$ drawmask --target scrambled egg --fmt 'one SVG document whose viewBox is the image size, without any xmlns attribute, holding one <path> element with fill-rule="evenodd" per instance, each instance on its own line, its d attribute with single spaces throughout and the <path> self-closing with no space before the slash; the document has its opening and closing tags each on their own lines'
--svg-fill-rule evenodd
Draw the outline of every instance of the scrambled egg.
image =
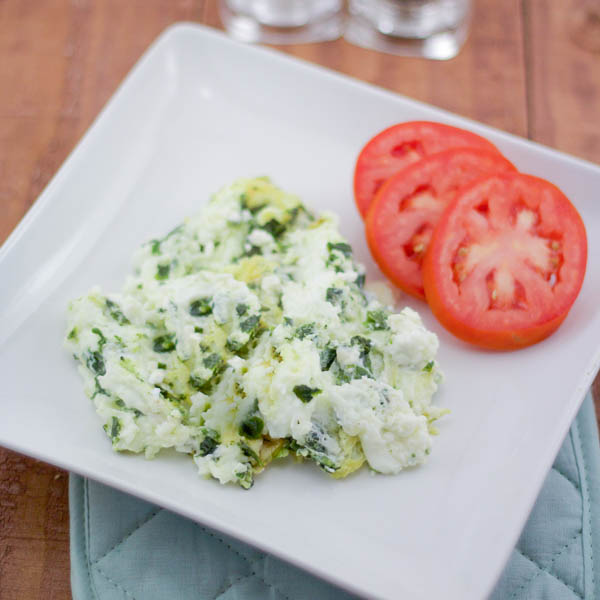
<svg viewBox="0 0 600 600">
<path fill-rule="evenodd" d="M 214 196 L 204 210 L 161 239 L 151 240 L 136 251 L 133 275 L 128 278 L 122 292 L 106 294 L 97 289 L 69 304 L 66 346 L 78 362 L 86 393 L 91 398 L 116 451 L 144 452 L 149 459 L 166 447 L 191 455 L 201 474 L 250 488 L 256 475 L 273 459 L 290 454 L 311 460 L 335 477 L 345 477 L 366 462 L 373 471 L 389 474 L 423 463 L 432 446 L 433 421 L 444 412 L 430 404 L 441 376 L 434 358 L 439 344 L 435 335 L 425 329 L 417 313 L 407 307 L 396 315 L 364 292 L 364 269 L 352 261 L 352 248 L 339 234 L 335 215 L 326 212 L 317 219 L 296 197 L 281 191 L 267 179 L 240 179 Z"/>
</svg>

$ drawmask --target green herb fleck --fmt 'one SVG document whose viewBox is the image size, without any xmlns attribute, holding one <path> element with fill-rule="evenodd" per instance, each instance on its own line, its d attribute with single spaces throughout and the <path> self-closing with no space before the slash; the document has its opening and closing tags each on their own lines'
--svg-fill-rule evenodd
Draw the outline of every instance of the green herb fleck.
<svg viewBox="0 0 600 600">
<path fill-rule="evenodd" d="M 158 240 L 153 240 L 149 243 L 151 243 L 151 254 L 156 255 L 157 255 L 161 254 L 160 241 Z"/>
<path fill-rule="evenodd" d="M 167 369 L 167 365 L 166 364 L 162 362 L 158 362 L 157 364 L 157 368 L 159 369 L 163 369 L 163 370 Z"/>
<path fill-rule="evenodd" d="M 431 372 L 434 366 L 434 361 L 430 361 L 423 367 L 423 371 L 427 372 Z"/>
<path fill-rule="evenodd" d="M 110 315 L 119 325 L 123 325 L 130 324 L 130 322 L 127 318 L 123 313 L 118 304 L 111 300 L 107 298 L 106 301 L 106 305 L 108 309 Z"/>
<path fill-rule="evenodd" d="M 207 297 L 196 300 L 191 303 L 189 308 L 189 312 L 191 316 L 205 316 L 212 313 L 212 308 L 210 304 L 211 299 Z"/>
<path fill-rule="evenodd" d="M 387 316 L 385 312 L 381 310 L 377 310 L 373 311 L 367 311 L 367 318 L 365 322 L 366 327 L 372 330 L 382 330 L 389 329 L 387 322 Z"/>
<path fill-rule="evenodd" d="M 236 311 L 237 315 L 241 317 L 242 316 L 248 311 L 248 305 L 242 303 L 238 303 L 236 307 Z"/>
<path fill-rule="evenodd" d="M 286 230 L 286 226 L 274 219 L 272 219 L 262 226 L 263 229 L 269 233 L 275 238 L 277 238 L 283 234 Z"/>
<path fill-rule="evenodd" d="M 244 332 L 249 332 L 255 329 L 259 323 L 260 317 L 257 315 L 252 315 L 240 323 L 240 329 Z"/>
<path fill-rule="evenodd" d="M 105 336 L 103 334 L 101 330 L 96 327 L 95 327 L 91 329 L 92 333 L 96 334 L 99 338 L 99 344 L 98 344 L 100 351 L 105 344 L 106 344 L 107 340 Z"/>
<path fill-rule="evenodd" d="M 255 255 L 261 255 L 262 251 L 260 247 L 252 245 L 248 250 L 243 253 L 243 255 L 247 257 L 251 257 Z"/>
<path fill-rule="evenodd" d="M 368 339 L 361 336 L 353 336 L 351 339 L 351 345 L 359 347 L 360 351 L 360 357 L 364 364 L 366 368 L 371 369 L 371 363 L 369 355 L 372 346 L 372 342 Z"/>
<path fill-rule="evenodd" d="M 73 327 L 67 336 L 67 339 L 72 340 L 76 340 L 77 338 L 77 327 Z"/>
<path fill-rule="evenodd" d="M 174 350 L 176 345 L 174 339 L 174 334 L 167 334 L 154 338 L 153 343 L 153 350 L 158 353 L 163 353 L 170 352 Z"/>
<path fill-rule="evenodd" d="M 206 456 L 212 454 L 216 449 L 219 443 L 212 437 L 208 436 L 203 439 L 204 440 L 200 443 L 198 455 L 202 456 Z"/>
<path fill-rule="evenodd" d="M 309 323 L 301 326 L 296 329 L 295 336 L 301 340 L 310 335 L 314 334 L 315 328 L 315 323 Z"/>
<path fill-rule="evenodd" d="M 188 381 L 190 385 L 195 389 L 204 393 L 208 393 L 211 387 L 210 380 L 205 379 L 194 375 L 191 375 Z"/>
<path fill-rule="evenodd" d="M 334 305 L 338 304 L 340 301 L 343 293 L 343 289 L 339 288 L 332 287 L 327 289 L 326 294 L 326 300 L 330 303 Z"/>
<path fill-rule="evenodd" d="M 98 394 L 102 394 L 108 397 L 109 393 L 101 386 L 98 380 L 98 377 L 95 377 L 95 388 L 91 398 L 94 399 Z"/>
<path fill-rule="evenodd" d="M 356 365 L 353 370 L 352 374 L 352 378 L 355 379 L 360 379 L 364 376 L 365 377 L 371 378 L 372 376 L 370 372 L 366 369 L 360 366 Z"/>
<path fill-rule="evenodd" d="M 110 436 L 113 440 L 118 437 L 119 434 L 121 429 L 121 424 L 118 418 L 114 416 L 111 418 Z"/>
<path fill-rule="evenodd" d="M 155 279 L 159 280 L 163 280 L 168 279 L 170 272 L 170 264 L 162 265 L 158 264 L 160 265 L 157 265 L 157 271 L 155 275 Z"/>
<path fill-rule="evenodd" d="M 304 403 L 307 403 L 311 401 L 315 395 L 319 394 L 323 391 L 317 388 L 312 388 L 306 385 L 302 384 L 300 385 L 296 385 L 293 389 L 294 394 Z"/>
<path fill-rule="evenodd" d="M 333 363 L 336 357 L 336 349 L 330 346 L 324 348 L 320 353 L 320 367 L 322 371 L 328 371 Z"/>
<path fill-rule="evenodd" d="M 358 275 L 355 281 L 356 285 L 361 289 L 364 287 L 365 281 L 365 275 L 364 273 Z"/>
<path fill-rule="evenodd" d="M 327 247 L 329 252 L 334 251 L 338 251 L 344 255 L 345 257 L 349 257 L 352 253 L 352 247 L 348 243 L 344 242 L 340 242 L 334 243 L 328 242 Z"/>
<path fill-rule="evenodd" d="M 206 357 L 203 361 L 204 366 L 209 369 L 213 370 L 222 364 L 223 361 L 220 355 L 216 353 L 213 353 Z"/>
<path fill-rule="evenodd" d="M 264 421 L 259 415 L 253 414 L 245 419 L 240 426 L 239 433 L 247 438 L 252 439 L 257 439 L 261 436 L 264 426 Z"/>
<path fill-rule="evenodd" d="M 252 463 L 257 466 L 262 466 L 263 464 L 258 454 L 246 443 L 242 441 L 238 444 L 244 455 L 250 458 Z"/>
<path fill-rule="evenodd" d="M 86 364 L 89 370 L 98 376 L 102 376 L 106 374 L 105 363 L 101 351 L 90 351 L 87 353 Z"/>
</svg>

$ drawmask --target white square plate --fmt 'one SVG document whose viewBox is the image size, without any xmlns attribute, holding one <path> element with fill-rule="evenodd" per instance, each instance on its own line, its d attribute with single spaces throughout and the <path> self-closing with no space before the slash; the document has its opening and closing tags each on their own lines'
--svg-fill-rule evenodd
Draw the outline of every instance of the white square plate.
<svg viewBox="0 0 600 600">
<path fill-rule="evenodd" d="M 0 406 L 0 443 L 152 501 L 267 550 L 352 591 L 377 598 L 476 599 L 489 593 L 517 538 L 547 472 L 600 362 L 600 204 L 595 197 L 600 186 L 600 168 L 455 116 L 264 49 L 240 45 L 211 30 L 190 24 L 170 28 L 147 52 L 0 252 L 0 377 L 4 385 Z M 129 257 L 141 242 L 164 234 L 226 183 L 239 176 L 267 174 L 285 189 L 298 193 L 311 207 L 333 209 L 341 215 L 341 228 L 372 275 L 379 275 L 369 256 L 350 188 L 354 161 L 365 140 L 393 122 L 415 119 L 439 120 L 471 129 L 490 138 L 521 170 L 551 179 L 569 195 L 584 217 L 589 237 L 589 266 L 583 289 L 566 321 L 555 335 L 534 347 L 511 353 L 482 352 L 456 341 L 439 327 L 423 303 L 411 302 L 441 339 L 439 361 L 447 376 L 436 401 L 453 412 L 439 423 L 441 432 L 427 466 L 390 477 L 369 475 L 366 470 L 341 482 L 330 479 L 312 465 L 274 465 L 259 477 L 251 492 L 198 479 L 192 461 L 166 453 L 153 461 L 113 453 L 69 356 L 62 349 L 67 301 L 98 283 L 108 290 L 119 288 L 129 268 Z"/>
</svg>

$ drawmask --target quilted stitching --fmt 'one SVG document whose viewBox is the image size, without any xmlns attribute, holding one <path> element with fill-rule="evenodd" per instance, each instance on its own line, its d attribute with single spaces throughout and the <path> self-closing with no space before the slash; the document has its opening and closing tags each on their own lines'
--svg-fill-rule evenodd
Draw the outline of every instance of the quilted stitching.
<svg viewBox="0 0 600 600">
<path fill-rule="evenodd" d="M 233 548 L 219 536 L 203 527 L 199 525 L 199 528 L 212 537 L 223 543 L 233 552 L 247 561 L 252 571 L 251 575 L 255 576 L 260 580 L 268 587 L 270 587 L 281 595 L 282 595 L 285 600 L 290 600 L 290 598 L 282 592 L 273 584 L 268 582 L 256 572 L 258 563 L 262 562 L 266 559 L 266 555 L 259 556 L 259 557 L 252 560 L 242 554 Z"/>
<path fill-rule="evenodd" d="M 94 566 L 101 561 L 107 556 L 117 549 L 129 538 L 135 533 L 142 528 L 162 511 L 164 509 L 158 508 L 145 518 L 143 521 L 138 524 L 130 531 L 123 536 L 110 548 L 102 555 L 90 563 Z"/>
<path fill-rule="evenodd" d="M 581 492 L 579 485 L 574 482 L 573 480 L 560 470 L 558 469 L 556 465 L 553 465 L 552 470 L 556 472 L 557 473 L 571 484 L 579 494 L 580 490 Z"/>
<path fill-rule="evenodd" d="M 517 598 L 519 592 L 523 590 L 533 582 L 538 577 L 543 573 L 548 575 L 566 587 L 577 597 L 583 600 L 583 593 L 576 590 L 569 584 L 550 570 L 544 568 L 533 559 L 518 548 L 514 549 L 522 556 L 533 564 L 536 569 L 535 573 L 515 590 L 511 598 Z M 554 558 L 552 562 L 558 558 L 577 538 L 572 538 Z"/>
<path fill-rule="evenodd" d="M 118 510 L 111 513 L 110 518 L 110 527 L 106 524 L 107 508 L 111 506 L 115 499 L 114 491 L 109 488 L 91 483 L 86 485 L 89 494 L 88 511 L 88 518 L 93 535 L 89 541 L 89 558 L 93 562 L 104 555 L 122 539 L 126 532 L 134 529 L 157 511 L 157 506 L 127 495 L 119 496 Z"/>
<path fill-rule="evenodd" d="M 586 447 L 581 441 L 578 424 L 575 421 L 573 428 L 574 432 L 574 436 L 577 440 L 583 456 L 583 464 L 585 484 L 588 493 L 585 494 L 588 531 L 592 532 L 592 514 L 590 504 L 590 497 L 589 493 L 590 487 L 588 466 L 587 465 Z M 594 562 L 593 547 L 591 540 L 587 539 L 587 548 L 589 557 L 590 557 L 589 563 L 591 574 L 591 581 L 592 589 L 595 590 L 596 588 L 594 568 Z"/>
<path fill-rule="evenodd" d="M 134 595 L 130 592 L 124 587 L 112 579 L 102 570 L 96 565 L 94 568 L 94 570 L 104 577 L 110 584 L 118 590 L 122 592 L 126 598 L 133 600 L 137 600 Z"/>
</svg>

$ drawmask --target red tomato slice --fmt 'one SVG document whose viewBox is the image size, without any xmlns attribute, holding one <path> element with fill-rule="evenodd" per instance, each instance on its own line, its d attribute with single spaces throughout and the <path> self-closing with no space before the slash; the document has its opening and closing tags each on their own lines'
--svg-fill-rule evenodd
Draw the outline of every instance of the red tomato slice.
<svg viewBox="0 0 600 600">
<path fill-rule="evenodd" d="M 463 340 L 486 348 L 503 350 L 520 348 L 538 342 L 552 333 L 563 321 L 576 298 L 583 283 L 587 257 L 587 243 L 584 225 L 577 211 L 564 194 L 549 182 L 532 176 L 515 173 L 503 173 L 475 182 L 462 191 L 443 214 L 433 235 L 423 266 L 424 287 L 428 302 L 437 319 L 452 333 Z"/>
<path fill-rule="evenodd" d="M 372 255 L 384 273 L 398 286 L 408 293 L 421 299 L 425 299 L 421 270 L 421 264 L 434 229 L 443 211 L 459 190 L 475 180 L 492 174 L 514 170 L 514 166 L 499 154 L 470 148 L 449 150 L 429 156 L 399 172 L 386 181 L 374 198 L 366 219 L 366 236 Z"/>
<path fill-rule="evenodd" d="M 370 140 L 361 151 L 357 160 L 354 175 L 354 193 L 357 206 L 361 215 L 365 218 L 369 206 L 375 194 L 384 182 L 398 171 L 428 155 L 440 152 L 451 148 L 469 147 L 498 152 L 494 145 L 485 139 L 468 131 L 439 123 L 416 121 L 397 124 L 383 131 Z"/>
</svg>

